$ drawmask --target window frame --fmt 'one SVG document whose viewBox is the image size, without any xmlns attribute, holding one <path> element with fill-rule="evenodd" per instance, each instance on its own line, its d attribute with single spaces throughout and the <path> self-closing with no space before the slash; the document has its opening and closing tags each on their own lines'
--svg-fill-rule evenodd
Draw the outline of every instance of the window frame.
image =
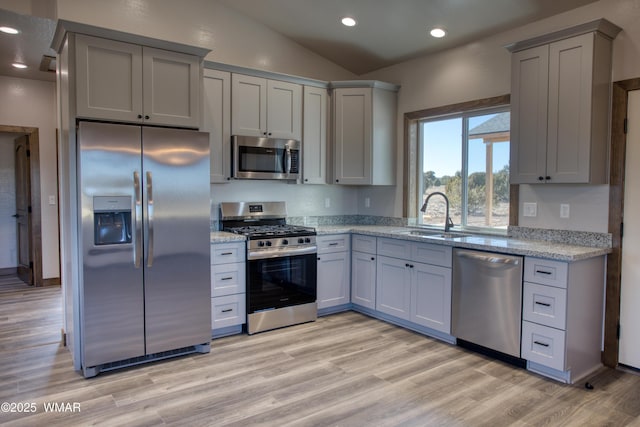
<svg viewBox="0 0 640 427">
<path fill-rule="evenodd" d="M 468 110 L 463 112 L 453 113 L 441 116 L 435 116 L 418 120 L 418 128 L 417 167 L 420 172 L 424 167 L 424 147 L 423 134 L 424 124 L 426 123 L 457 119 L 461 119 L 461 132 L 460 145 L 462 157 L 460 164 L 460 171 L 462 179 L 461 197 L 461 201 L 463 208 L 461 211 L 461 223 L 456 228 L 463 230 L 490 233 L 506 233 L 506 229 L 495 227 L 467 225 L 463 225 L 468 219 L 469 212 L 468 208 L 469 176 L 469 156 L 470 140 L 469 136 L 470 124 L 470 120 L 474 117 L 493 114 L 497 114 L 511 111 L 509 104 L 495 107 Z M 418 214 L 416 218 L 416 224 L 422 226 L 429 227 L 438 226 L 435 224 L 426 224 L 421 222 L 422 215 Z M 421 178 L 418 182 L 418 196 L 423 197 L 425 190 L 422 185 L 424 180 Z"/>
<path fill-rule="evenodd" d="M 419 128 L 422 122 L 430 119 L 437 120 L 448 116 L 452 117 L 458 114 L 475 112 L 480 113 L 494 109 L 510 107 L 510 94 L 486 98 L 404 113 L 404 162 L 403 203 L 403 215 L 408 221 L 408 225 L 421 226 L 427 226 L 418 224 L 419 205 L 421 197 L 420 190 L 420 183 L 422 179 L 421 162 L 418 158 L 419 154 L 420 136 Z M 509 220 L 509 226 L 518 226 L 519 189 L 518 185 L 510 185 Z M 482 228 L 481 231 L 502 234 L 502 230 L 494 228 Z M 474 227 L 468 227 L 469 231 Z"/>
</svg>

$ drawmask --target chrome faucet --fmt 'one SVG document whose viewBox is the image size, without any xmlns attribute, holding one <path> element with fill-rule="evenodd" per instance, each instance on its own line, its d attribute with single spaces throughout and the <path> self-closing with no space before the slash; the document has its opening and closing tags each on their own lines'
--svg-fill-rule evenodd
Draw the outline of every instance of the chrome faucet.
<svg viewBox="0 0 640 427">
<path fill-rule="evenodd" d="M 423 205 L 420 210 L 422 212 L 426 212 L 428 202 L 432 196 L 436 195 L 440 195 L 444 198 L 446 205 L 446 212 L 444 232 L 448 232 L 454 225 L 449 215 L 449 201 L 447 197 L 444 193 L 440 192 L 434 192 L 429 194 L 425 200 Z"/>
</svg>

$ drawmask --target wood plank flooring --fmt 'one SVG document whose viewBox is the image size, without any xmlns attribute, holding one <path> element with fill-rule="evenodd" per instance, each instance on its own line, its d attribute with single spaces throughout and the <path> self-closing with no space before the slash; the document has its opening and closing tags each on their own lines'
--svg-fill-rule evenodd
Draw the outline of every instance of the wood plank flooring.
<svg viewBox="0 0 640 427">
<path fill-rule="evenodd" d="M 70 354 L 60 343 L 61 315 L 60 287 L 34 288 L 0 279 L 0 402 L 35 403 L 36 411 L 32 413 L 0 412 L 0 424 L 12 426 L 73 426 L 100 425 L 129 426 L 176 425 L 203 426 L 576 426 L 640 426 L 640 375 L 604 368 L 589 379 L 595 388 L 587 391 L 582 385 L 564 385 L 485 357 L 352 312 L 324 317 L 315 322 L 249 336 L 243 335 L 214 340 L 210 354 L 188 356 L 103 374 L 88 380 L 73 370 Z M 44 404 L 59 403 L 80 404 L 77 412 L 46 412 Z"/>
</svg>

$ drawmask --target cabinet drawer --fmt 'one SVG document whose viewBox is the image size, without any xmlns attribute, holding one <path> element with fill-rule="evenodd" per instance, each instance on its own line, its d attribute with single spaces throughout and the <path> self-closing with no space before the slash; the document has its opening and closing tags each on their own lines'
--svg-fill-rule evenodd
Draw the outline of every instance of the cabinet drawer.
<svg viewBox="0 0 640 427">
<path fill-rule="evenodd" d="M 523 321 L 522 328 L 522 341 L 521 356 L 522 358 L 557 370 L 564 371 L 565 367 L 564 354 L 565 356 L 565 332 L 560 330 L 525 321 Z"/>
<path fill-rule="evenodd" d="M 237 294 L 234 295 L 211 298 L 212 318 L 212 329 L 218 329 L 231 326 L 241 325 L 246 323 L 246 294 Z"/>
<path fill-rule="evenodd" d="M 377 254 L 381 256 L 386 256 L 405 260 L 409 260 L 411 257 L 411 242 L 403 240 L 386 238 L 378 238 L 377 243 Z"/>
<path fill-rule="evenodd" d="M 341 234 L 339 235 L 327 235 L 317 236 L 316 239 L 318 254 L 337 252 L 350 251 L 350 234 Z"/>
<path fill-rule="evenodd" d="M 411 256 L 412 261 L 445 267 L 452 267 L 452 247 L 448 246 L 420 243 L 413 242 Z"/>
<path fill-rule="evenodd" d="M 212 265 L 230 263 L 244 262 L 246 258 L 246 246 L 245 242 L 235 242 L 231 243 L 226 243 L 212 244 L 211 257 Z"/>
<path fill-rule="evenodd" d="M 525 257 L 524 274 L 524 281 L 563 288 L 567 287 L 568 264 L 564 262 L 542 259 L 537 258 Z"/>
<path fill-rule="evenodd" d="M 523 290 L 523 319 L 532 322 L 562 330 L 566 330 L 566 297 L 567 293 L 565 289 L 525 282 Z"/>
<path fill-rule="evenodd" d="M 376 237 L 372 236 L 360 235 L 352 235 L 352 251 L 363 252 L 372 254 L 376 254 Z"/>
<path fill-rule="evenodd" d="M 211 271 L 211 296 L 214 297 L 241 293 L 245 293 L 246 287 L 246 271 L 244 263 L 231 263 L 229 264 L 221 264 L 212 266 Z"/>
</svg>

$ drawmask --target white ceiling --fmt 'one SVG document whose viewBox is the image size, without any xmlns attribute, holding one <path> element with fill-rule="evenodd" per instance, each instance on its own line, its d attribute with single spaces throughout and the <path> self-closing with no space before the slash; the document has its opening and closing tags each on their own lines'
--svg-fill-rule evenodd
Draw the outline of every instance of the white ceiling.
<svg viewBox="0 0 640 427">
<path fill-rule="evenodd" d="M 243 14 L 358 75 L 416 57 L 465 44 L 482 37 L 512 28 L 591 3 L 598 0 L 217 0 L 222 4 Z M 55 21 L 33 16 L 26 16 L 0 8 L 0 26 L 7 25 L 20 28 L 22 32 L 15 37 L 0 32 L 0 75 L 55 81 L 55 73 L 39 71 L 42 55 L 56 55 L 49 47 L 55 28 Z M 443 39 L 434 39 L 427 34 L 433 26 L 443 26 L 449 34 Z M 354 17 L 358 22 L 357 26 L 348 29 L 340 23 L 340 18 L 346 15 Z M 15 61 L 22 61 L 29 65 L 28 70 L 15 70 L 10 64 Z"/>
</svg>

